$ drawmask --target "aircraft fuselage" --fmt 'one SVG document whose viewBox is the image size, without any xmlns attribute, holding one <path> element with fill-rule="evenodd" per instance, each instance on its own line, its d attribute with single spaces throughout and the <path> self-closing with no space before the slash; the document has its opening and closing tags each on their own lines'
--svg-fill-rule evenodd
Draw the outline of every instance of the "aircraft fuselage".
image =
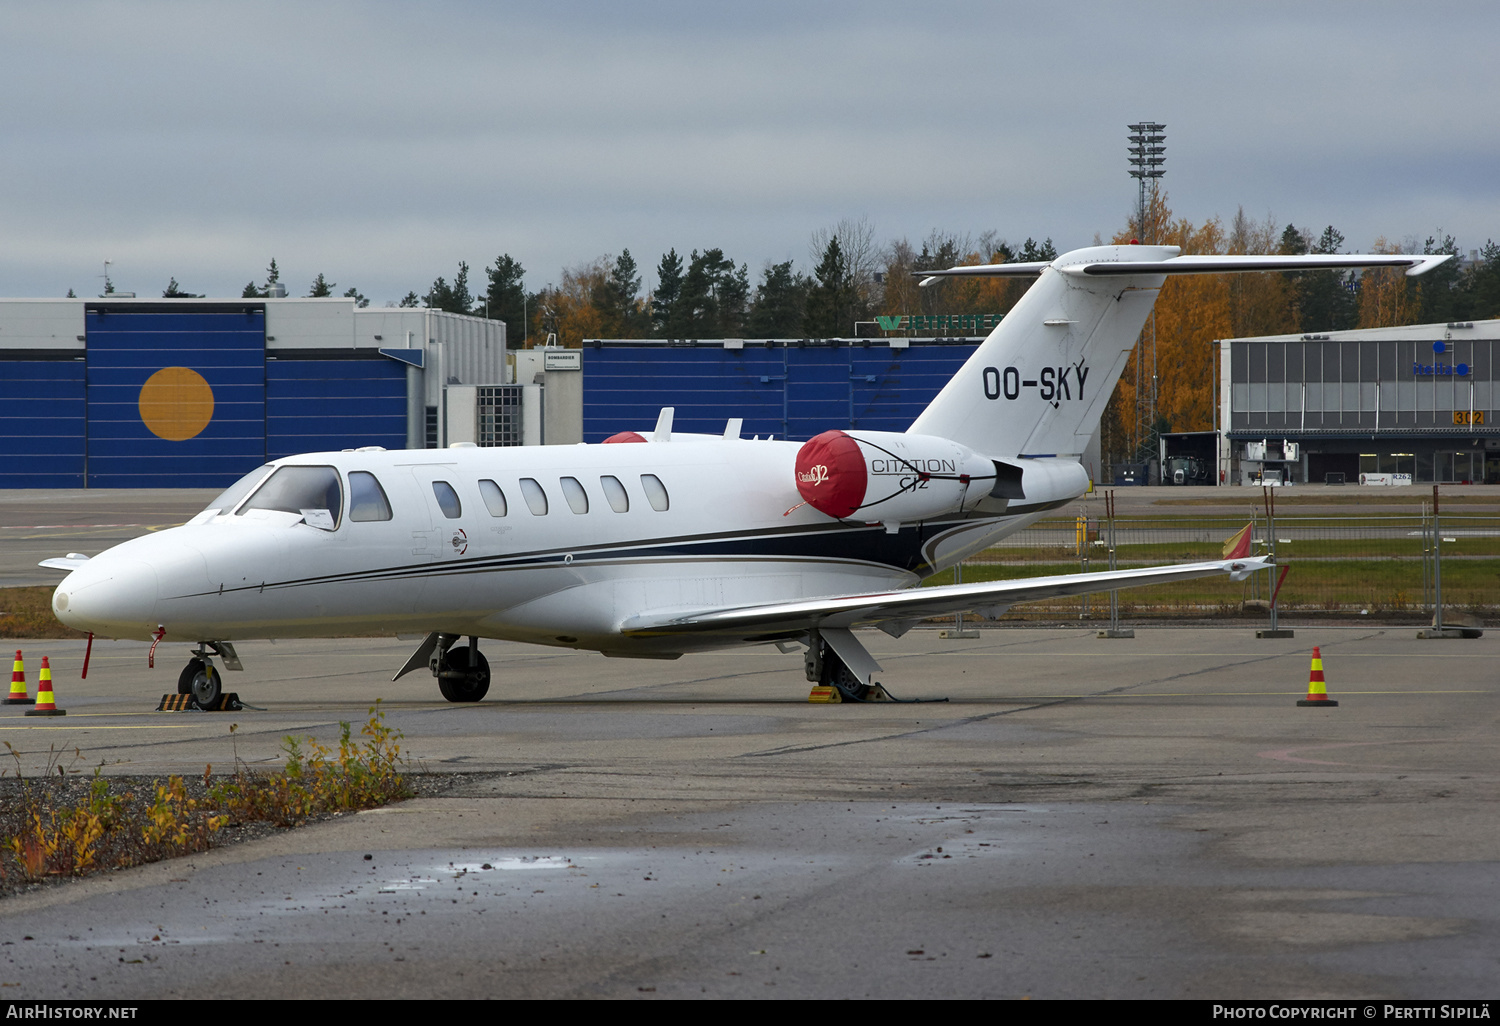
<svg viewBox="0 0 1500 1026">
<path fill-rule="evenodd" d="M 1076 464 L 1028 473 L 1025 500 L 987 500 L 979 509 L 901 525 L 836 520 L 800 503 L 793 475 L 799 442 L 726 439 L 664 443 L 321 453 L 278 460 L 273 466 L 317 468 L 339 487 L 318 509 L 253 508 L 254 496 L 239 509 L 206 510 L 186 525 L 125 542 L 74 570 L 55 593 L 54 608 L 64 623 L 108 637 L 150 638 L 160 627 L 168 639 L 222 641 L 349 634 L 444 632 L 596 650 L 612 655 L 651 657 L 725 645 L 724 638 L 640 638 L 622 636 L 619 625 L 642 612 L 688 612 L 909 587 L 1082 493 L 1088 481 Z M 375 479 L 388 509 L 359 501 Z"/>
</svg>

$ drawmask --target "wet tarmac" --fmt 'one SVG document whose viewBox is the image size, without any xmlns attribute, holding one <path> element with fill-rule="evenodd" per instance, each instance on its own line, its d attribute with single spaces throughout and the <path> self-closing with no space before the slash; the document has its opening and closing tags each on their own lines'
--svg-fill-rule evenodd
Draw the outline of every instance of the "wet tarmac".
<svg viewBox="0 0 1500 1026">
<path fill-rule="evenodd" d="M 642 663 L 489 642 L 495 685 L 482 704 L 448 705 L 423 674 L 388 681 L 415 642 L 357 639 L 239 645 L 246 668 L 225 681 L 255 707 L 231 714 L 154 713 L 156 698 L 174 688 L 186 647 L 163 644 L 148 670 L 145 644 L 97 642 L 88 681 L 78 680 L 81 642 L 25 642 L 29 668 L 48 653 L 65 718 L 41 722 L 4 709 L 0 729 L 31 772 L 54 750 L 78 751 L 74 767 L 123 774 L 202 773 L 205 764 L 276 765 L 286 734 L 334 739 L 340 720 L 361 723 L 376 698 L 416 767 L 466 774 L 451 792 L 188 858 L 106 875 L 0 901 L 0 980 L 7 998 L 295 997 L 1489 997 L 1500 980 L 1500 832 L 1496 816 L 1500 646 L 1493 631 L 1478 640 L 1418 641 L 1413 630 L 1299 629 L 1296 639 L 1258 641 L 1250 628 L 1138 630 L 1134 640 L 1098 640 L 1091 630 L 1001 628 L 958 642 L 921 629 L 899 640 L 864 634 L 896 695 L 948 703 L 809 705 L 799 657 L 765 649 Z M 1334 709 L 1302 709 L 1312 645 L 1320 645 Z"/>
</svg>

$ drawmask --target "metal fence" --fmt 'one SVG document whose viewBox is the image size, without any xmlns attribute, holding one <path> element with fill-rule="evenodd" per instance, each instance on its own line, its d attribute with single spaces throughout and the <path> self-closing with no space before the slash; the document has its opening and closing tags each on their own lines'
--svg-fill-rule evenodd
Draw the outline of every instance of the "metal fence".
<svg viewBox="0 0 1500 1026">
<path fill-rule="evenodd" d="M 1277 565 L 1270 574 L 1256 573 L 1240 584 L 1218 577 L 1118 591 L 1119 615 L 1132 619 L 1190 619 L 1268 616 L 1273 595 L 1279 617 L 1294 622 L 1299 616 L 1374 617 L 1387 621 L 1425 623 L 1432 619 L 1440 586 L 1444 611 L 1492 612 L 1500 610 L 1500 516 L 1443 512 L 1437 521 L 1426 506 L 1410 515 L 1312 516 L 1278 515 L 1269 523 L 1262 511 L 1246 516 L 1115 518 L 1113 528 L 1115 564 L 1123 568 L 1223 558 L 1225 542 L 1248 524 L 1251 528 L 1253 555 L 1274 555 Z M 966 561 L 960 569 L 935 576 L 934 583 L 969 582 L 1105 570 L 1109 567 L 1110 520 L 1081 509 L 1075 516 L 1041 521 Z M 1109 594 L 1060 598 L 1015 606 L 1005 618 L 1109 620 Z"/>
</svg>

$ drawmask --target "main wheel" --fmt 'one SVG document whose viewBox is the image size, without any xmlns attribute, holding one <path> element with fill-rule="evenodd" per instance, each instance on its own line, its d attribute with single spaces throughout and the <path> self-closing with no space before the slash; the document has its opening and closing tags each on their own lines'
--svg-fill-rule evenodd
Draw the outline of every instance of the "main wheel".
<svg viewBox="0 0 1500 1026">
<path fill-rule="evenodd" d="M 470 650 L 468 646 L 457 646 L 449 649 L 445 655 L 442 668 L 438 675 L 438 684 L 443 697 L 451 702 L 478 702 L 486 695 L 490 684 L 490 671 L 485 655 L 476 651 L 475 666 L 470 666 Z"/>
<path fill-rule="evenodd" d="M 211 664 L 203 663 L 200 670 L 194 675 L 191 685 L 191 692 L 195 702 L 200 709 L 209 710 L 215 707 L 222 697 L 223 691 L 220 675 Z"/>
<path fill-rule="evenodd" d="M 872 689 L 856 676 L 831 649 L 825 649 L 822 684 L 830 685 L 837 689 L 843 698 L 853 701 L 864 701 Z"/>
<path fill-rule="evenodd" d="M 193 684 L 195 676 L 203 671 L 205 664 L 201 659 L 193 658 L 188 663 L 179 676 L 177 688 L 177 693 L 185 695 L 193 693 Z"/>
</svg>

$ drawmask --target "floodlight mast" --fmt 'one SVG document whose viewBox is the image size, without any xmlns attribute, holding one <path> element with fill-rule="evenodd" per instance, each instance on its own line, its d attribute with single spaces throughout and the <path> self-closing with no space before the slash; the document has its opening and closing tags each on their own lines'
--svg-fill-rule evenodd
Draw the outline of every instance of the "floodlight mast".
<svg viewBox="0 0 1500 1026">
<path fill-rule="evenodd" d="M 1164 125 L 1150 120 L 1128 125 L 1130 175 L 1138 180 L 1139 185 L 1136 230 L 1137 241 L 1146 245 L 1155 244 L 1154 232 L 1148 219 L 1147 196 L 1147 179 L 1151 180 L 1153 200 L 1156 193 L 1156 180 L 1164 175 Z M 1150 372 L 1149 387 L 1144 387 L 1144 367 L 1147 357 L 1146 352 L 1138 350 L 1136 357 L 1136 419 L 1134 435 L 1135 451 L 1132 458 L 1139 460 L 1143 452 L 1151 453 L 1159 452 L 1157 441 L 1157 402 L 1158 382 L 1156 370 L 1155 313 L 1153 309 L 1149 342 L 1140 349 L 1149 349 Z"/>
<path fill-rule="evenodd" d="M 1146 218 L 1146 191 L 1147 179 L 1158 179 L 1164 175 L 1164 124 L 1152 122 L 1142 122 L 1126 126 L 1130 129 L 1128 150 L 1131 155 L 1129 159 L 1132 169 L 1128 174 L 1138 179 L 1139 187 L 1137 230 L 1140 243 L 1150 245 L 1155 241 L 1151 236 Z"/>
</svg>

